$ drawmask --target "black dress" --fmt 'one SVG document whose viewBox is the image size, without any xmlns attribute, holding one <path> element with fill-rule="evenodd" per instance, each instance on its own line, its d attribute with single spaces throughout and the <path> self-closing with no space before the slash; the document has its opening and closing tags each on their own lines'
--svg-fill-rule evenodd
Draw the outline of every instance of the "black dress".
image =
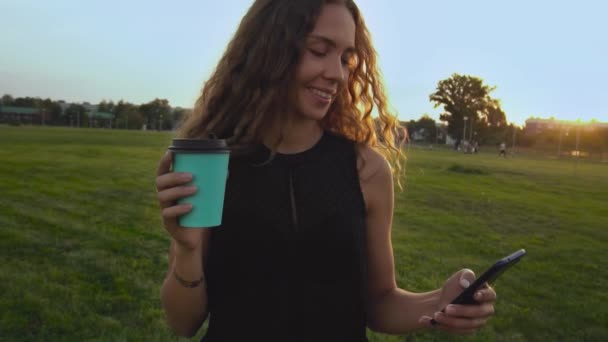
<svg viewBox="0 0 608 342">
<path fill-rule="evenodd" d="M 268 163 L 270 151 L 262 145 L 247 157 L 231 158 L 226 193 L 222 226 L 213 228 L 207 265 L 205 269 L 209 302 L 209 327 L 203 342 L 258 340 L 266 341 L 366 341 L 366 288 L 365 207 L 357 172 L 355 146 L 353 142 L 326 131 L 320 140 L 309 150 L 294 155 L 276 154 Z"/>
</svg>

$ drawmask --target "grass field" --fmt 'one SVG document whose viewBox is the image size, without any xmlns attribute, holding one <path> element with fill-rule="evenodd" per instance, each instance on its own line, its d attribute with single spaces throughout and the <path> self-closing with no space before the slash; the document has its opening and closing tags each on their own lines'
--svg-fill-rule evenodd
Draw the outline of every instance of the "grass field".
<svg viewBox="0 0 608 342">
<path fill-rule="evenodd" d="M 58 340 L 157 341 L 178 340 L 165 326 L 159 298 L 159 290 L 167 267 L 166 254 L 168 239 L 160 224 L 153 183 L 156 164 L 171 139 L 170 133 L 53 128 L 0 126 L 0 341 L 51 341 Z M 393 240 L 399 285 L 410 290 L 424 291 L 436 288 L 455 270 L 466 266 L 480 272 L 498 258 L 520 248 L 526 248 L 529 254 L 517 267 L 505 274 L 496 284 L 498 294 L 497 313 L 489 325 L 475 336 L 463 338 L 428 332 L 398 337 L 369 333 L 370 341 L 571 341 L 608 341 L 608 164 L 525 158 L 521 156 L 501 160 L 493 154 L 464 155 L 449 151 L 410 149 L 404 192 L 397 193 Z"/>
</svg>

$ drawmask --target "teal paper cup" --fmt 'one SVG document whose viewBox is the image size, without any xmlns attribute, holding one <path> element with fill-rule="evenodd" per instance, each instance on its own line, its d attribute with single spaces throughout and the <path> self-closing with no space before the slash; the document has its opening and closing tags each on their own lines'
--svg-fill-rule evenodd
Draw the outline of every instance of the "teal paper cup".
<svg viewBox="0 0 608 342">
<path fill-rule="evenodd" d="M 192 173 L 193 179 L 189 185 L 196 186 L 198 190 L 195 194 L 178 200 L 178 203 L 188 203 L 192 205 L 192 210 L 188 213 L 179 217 L 179 226 L 190 228 L 209 228 L 221 225 L 230 151 L 225 140 L 217 139 L 173 139 L 172 144 L 169 149 L 173 154 L 173 171 Z"/>
</svg>

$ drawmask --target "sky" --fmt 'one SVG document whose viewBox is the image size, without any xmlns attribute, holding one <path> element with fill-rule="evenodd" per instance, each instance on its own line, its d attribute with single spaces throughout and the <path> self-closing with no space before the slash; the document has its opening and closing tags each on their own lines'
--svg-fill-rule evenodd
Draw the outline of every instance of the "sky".
<svg viewBox="0 0 608 342">
<path fill-rule="evenodd" d="M 529 117 L 553 117 L 564 120 L 608 120 L 608 19 L 608 0 L 515 0 L 507 1 L 447 0 L 425 1 L 390 0 L 358 0 L 358 4 L 373 38 L 391 105 L 401 120 L 417 119 L 426 113 L 437 120 L 443 108 L 435 108 L 428 99 L 439 81 L 457 73 L 481 77 L 486 84 L 497 87 L 492 96 L 500 100 L 508 121 L 520 125 Z M 167 98 L 172 106 L 192 107 L 204 82 L 221 56 L 252 0 L 175 0 L 171 1 L 149 0 L 0 0 L 0 94 L 10 94 L 14 97 L 30 96 L 77 102 L 97 103 L 103 100 L 124 100 L 138 105 L 158 98 Z"/>
</svg>

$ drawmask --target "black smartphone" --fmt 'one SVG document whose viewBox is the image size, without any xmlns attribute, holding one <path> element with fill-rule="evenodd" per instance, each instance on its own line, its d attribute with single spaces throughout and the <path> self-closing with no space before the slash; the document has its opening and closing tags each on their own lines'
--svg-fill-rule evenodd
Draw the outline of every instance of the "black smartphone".
<svg viewBox="0 0 608 342">
<path fill-rule="evenodd" d="M 494 282 L 501 274 L 521 260 L 522 257 L 526 255 L 526 251 L 524 249 L 520 249 L 512 254 L 501 259 L 497 262 L 480 276 L 467 288 L 450 303 L 453 304 L 477 304 L 473 297 L 475 293 L 487 283 L 490 284 Z"/>
<path fill-rule="evenodd" d="M 474 298 L 474 294 L 480 289 L 484 287 L 486 284 L 491 284 L 503 273 L 508 269 L 520 261 L 522 257 L 526 255 L 525 249 L 520 249 L 512 254 L 501 259 L 488 269 L 480 276 L 467 288 L 460 293 L 455 299 L 451 301 L 451 304 L 477 304 L 477 302 Z M 434 325 L 438 324 L 435 319 L 431 319 L 431 324 Z M 445 308 L 440 311 L 444 312 Z"/>
</svg>

